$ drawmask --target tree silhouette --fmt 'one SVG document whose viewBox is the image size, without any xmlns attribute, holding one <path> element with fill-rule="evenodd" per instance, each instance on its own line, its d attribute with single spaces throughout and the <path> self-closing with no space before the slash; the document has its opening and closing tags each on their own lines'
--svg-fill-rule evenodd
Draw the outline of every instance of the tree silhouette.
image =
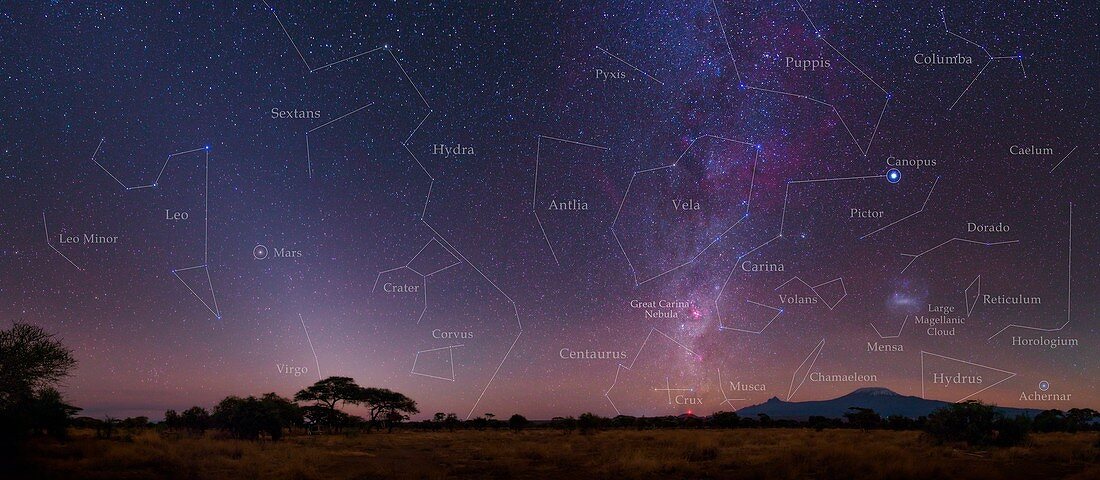
<svg viewBox="0 0 1100 480">
<path fill-rule="evenodd" d="M 582 434 L 586 434 L 601 427 L 602 423 L 602 418 L 590 412 L 587 412 L 580 415 L 577 420 L 577 426 L 580 430 Z"/>
<path fill-rule="evenodd" d="M 1027 437 L 1030 421 L 1025 417 L 1007 418 L 993 406 L 974 400 L 953 404 L 937 410 L 928 417 L 926 428 L 935 440 L 942 442 L 962 441 L 972 445 L 993 445 L 1008 446 L 1022 443 Z"/>
<path fill-rule="evenodd" d="M 321 380 L 295 394 L 294 400 L 301 402 L 315 402 L 316 406 L 324 407 L 326 414 L 317 419 L 337 430 L 341 424 L 342 412 L 337 411 L 337 404 L 345 405 L 350 404 L 361 404 L 364 400 L 364 389 L 355 383 L 353 379 L 349 377 L 332 376 Z"/>
<path fill-rule="evenodd" d="M 1066 415 L 1067 429 L 1071 432 L 1088 429 L 1093 420 L 1100 417 L 1100 412 L 1089 408 L 1071 408 Z"/>
<path fill-rule="evenodd" d="M 173 430 L 181 426 L 181 420 L 179 414 L 174 410 L 170 409 L 165 412 L 163 424 L 166 429 Z"/>
<path fill-rule="evenodd" d="M 842 415 L 846 418 L 851 426 L 865 430 L 870 429 L 877 428 L 882 422 L 881 416 L 872 409 L 857 407 L 849 407 L 848 411 Z"/>
<path fill-rule="evenodd" d="M 401 422 L 408 419 L 410 417 L 408 415 L 404 415 L 398 412 L 394 411 L 390 411 L 385 414 L 386 423 L 388 432 L 392 433 L 394 427 Z"/>
<path fill-rule="evenodd" d="M 1057 409 L 1051 409 L 1043 411 L 1036 415 L 1033 421 L 1033 426 L 1036 431 L 1043 432 L 1051 432 L 1065 430 L 1067 425 L 1064 412 Z"/>
<path fill-rule="evenodd" d="M 359 401 L 368 407 L 369 416 L 368 432 L 379 419 L 389 419 L 390 414 L 410 415 L 420 413 L 416 402 L 403 394 L 388 389 L 371 387 L 361 389 L 358 397 Z"/>
<path fill-rule="evenodd" d="M 728 412 L 720 411 L 712 414 L 712 423 L 719 428 L 728 428 L 737 427 L 739 420 L 739 415 L 734 412 Z"/>
<path fill-rule="evenodd" d="M 530 423 L 527 418 L 519 414 L 514 414 L 509 418 L 508 422 L 509 426 L 512 430 L 517 432 L 521 430 L 526 427 Z"/>
<path fill-rule="evenodd" d="M 32 424 L 32 430 L 43 432 L 55 438 L 61 439 L 66 437 L 66 430 L 70 418 L 82 409 L 64 403 L 62 396 L 57 390 L 51 387 L 45 387 L 36 392 L 30 407 L 31 412 L 30 417 Z"/>
<path fill-rule="evenodd" d="M 565 417 L 555 417 L 552 420 L 552 424 L 562 429 L 563 433 L 570 434 L 577 428 L 577 420 L 571 416 Z"/>
<path fill-rule="evenodd" d="M 67 419 L 80 409 L 64 403 L 61 394 L 53 387 L 70 374 L 76 363 L 70 351 L 50 334 L 40 327 L 27 324 L 15 324 L 10 330 L 0 330 L 0 447 L 17 443 L 33 431 L 46 431 L 56 436 L 63 436 Z"/>
<path fill-rule="evenodd" d="M 453 413 L 448 413 L 443 421 L 444 424 L 448 430 L 453 432 L 460 422 L 457 416 L 457 414 Z"/>
<path fill-rule="evenodd" d="M 188 431 L 188 433 L 195 434 L 201 436 L 210 425 L 211 419 L 210 414 L 202 407 L 194 406 L 182 412 L 179 419 L 180 425 Z"/>
<path fill-rule="evenodd" d="M 244 398 L 233 396 L 227 397 L 214 407 L 212 418 L 217 425 L 226 430 L 235 438 L 254 440 L 258 439 L 262 433 L 266 433 L 274 440 L 280 440 L 284 429 L 300 422 L 299 407 L 288 399 L 270 393 L 258 398 L 251 396 Z"/>
</svg>

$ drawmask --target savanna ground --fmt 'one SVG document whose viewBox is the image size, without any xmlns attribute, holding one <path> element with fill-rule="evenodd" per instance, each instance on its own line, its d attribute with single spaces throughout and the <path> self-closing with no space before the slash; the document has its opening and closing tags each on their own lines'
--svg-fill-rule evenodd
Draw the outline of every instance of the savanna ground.
<svg viewBox="0 0 1100 480">
<path fill-rule="evenodd" d="M 506 431 L 402 432 L 346 435 L 293 436 L 278 442 L 255 442 L 207 437 L 165 436 L 149 430 L 112 440 L 96 439 L 90 431 L 75 431 L 68 442 L 36 441 L 22 457 L 25 466 L 14 478 L 55 479 L 435 479 L 648 478 L 843 479 L 1036 478 L 1100 479 L 1100 450 L 1097 433 L 1054 433 L 1033 435 L 1025 446 L 984 450 L 955 445 L 936 445 L 916 431 L 775 429 L 608 431 L 585 435 L 538 429 L 517 433 Z"/>
</svg>

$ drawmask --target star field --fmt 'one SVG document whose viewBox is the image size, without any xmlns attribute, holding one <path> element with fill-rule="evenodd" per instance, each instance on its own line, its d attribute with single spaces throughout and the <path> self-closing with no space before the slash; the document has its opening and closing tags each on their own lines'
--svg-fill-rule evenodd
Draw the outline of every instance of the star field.
<svg viewBox="0 0 1100 480">
<path fill-rule="evenodd" d="M 658 415 L 727 410 L 718 380 L 767 385 L 736 408 L 787 395 L 801 363 L 826 339 L 815 372 L 875 374 L 874 384 L 807 381 L 794 399 L 829 399 L 869 385 L 921 396 L 922 350 L 1015 373 L 978 397 L 1004 405 L 1061 409 L 1100 404 L 1096 382 L 1097 236 L 1095 152 L 1096 10 L 1083 6 L 966 2 L 940 7 L 921 3 L 703 2 L 342 3 L 338 2 L 88 3 L 21 3 L 0 7 L 0 228 L 0 318 L 43 325 L 72 347 L 80 363 L 65 395 L 92 416 L 161 415 L 165 409 L 212 404 L 228 394 L 293 393 L 323 373 L 408 393 L 428 416 L 437 411 L 546 418 L 580 413 Z M 951 335 L 931 335 L 932 326 L 904 321 L 947 305 L 966 318 Z M 978 303 L 967 316 L 966 288 L 980 275 L 983 294 L 1041 298 L 1033 305 Z M 1020 402 L 1042 380 L 1074 398 L 1068 402 Z M 1073 338 L 1080 344 L 1056 348 L 1012 345 L 1012 336 Z M 918 64 L 917 53 L 971 57 L 970 65 Z M 953 400 L 987 385 L 929 390 L 930 398 Z M 934 165 L 901 166 L 898 184 L 884 178 L 897 159 L 934 161 Z M 670 404 L 669 388 L 689 388 L 700 404 Z M 63 237 L 118 236 L 114 243 L 63 243 Z M 869 352 L 872 342 L 904 345 L 899 352 Z M 989 337 L 1010 324 L 1061 329 L 1047 333 L 1017 328 Z M 1050 153 L 1013 155 L 1012 146 L 1050 148 Z M 1007 231 L 972 232 L 967 224 L 1010 226 Z M 566 352 L 603 352 L 595 358 L 570 358 Z M 286 365 L 308 368 L 300 377 L 282 372 Z M 803 69 L 796 60 L 829 62 Z"/>
</svg>

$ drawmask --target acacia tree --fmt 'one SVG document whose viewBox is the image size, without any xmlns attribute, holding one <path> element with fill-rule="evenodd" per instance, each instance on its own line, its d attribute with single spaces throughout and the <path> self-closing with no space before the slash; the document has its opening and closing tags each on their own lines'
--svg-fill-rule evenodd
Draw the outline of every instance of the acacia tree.
<svg viewBox="0 0 1100 480">
<path fill-rule="evenodd" d="M 295 394 L 294 400 L 300 402 L 314 402 L 316 407 L 322 408 L 328 413 L 324 417 L 324 422 L 337 430 L 341 423 L 342 412 L 337 409 L 337 404 L 344 406 L 349 404 L 356 405 L 364 402 L 364 389 L 355 383 L 353 379 L 349 377 L 332 376 L 321 380 Z"/>
<path fill-rule="evenodd" d="M 405 395 L 388 389 L 371 387 L 361 389 L 360 400 L 369 408 L 369 415 L 368 432 L 379 419 L 390 419 L 419 413 L 417 403 Z"/>
<path fill-rule="evenodd" d="M 65 404 L 55 386 L 70 374 L 76 363 L 72 353 L 49 333 L 40 327 L 27 324 L 16 324 L 7 330 L 0 330 L 0 443 L 16 442 L 34 430 L 45 430 L 54 435 L 63 435 L 68 418 L 80 409 Z"/>
<path fill-rule="evenodd" d="M 76 362 L 69 350 L 41 327 L 27 324 L 15 324 L 11 329 L 0 331 L 0 374 L 0 405 L 12 401 L 21 395 L 27 395 L 39 389 L 48 387 L 56 384 L 69 375 Z"/>
</svg>

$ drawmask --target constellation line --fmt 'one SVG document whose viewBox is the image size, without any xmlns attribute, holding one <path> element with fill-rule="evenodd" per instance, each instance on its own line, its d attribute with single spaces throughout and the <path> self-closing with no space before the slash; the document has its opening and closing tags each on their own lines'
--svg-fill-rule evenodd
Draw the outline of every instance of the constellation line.
<svg viewBox="0 0 1100 480">
<path fill-rule="evenodd" d="M 651 75 L 630 63 L 611 53 L 599 46 L 596 46 L 597 49 L 624 64 L 662 85 L 662 86 L 666 84 Z"/>
</svg>

